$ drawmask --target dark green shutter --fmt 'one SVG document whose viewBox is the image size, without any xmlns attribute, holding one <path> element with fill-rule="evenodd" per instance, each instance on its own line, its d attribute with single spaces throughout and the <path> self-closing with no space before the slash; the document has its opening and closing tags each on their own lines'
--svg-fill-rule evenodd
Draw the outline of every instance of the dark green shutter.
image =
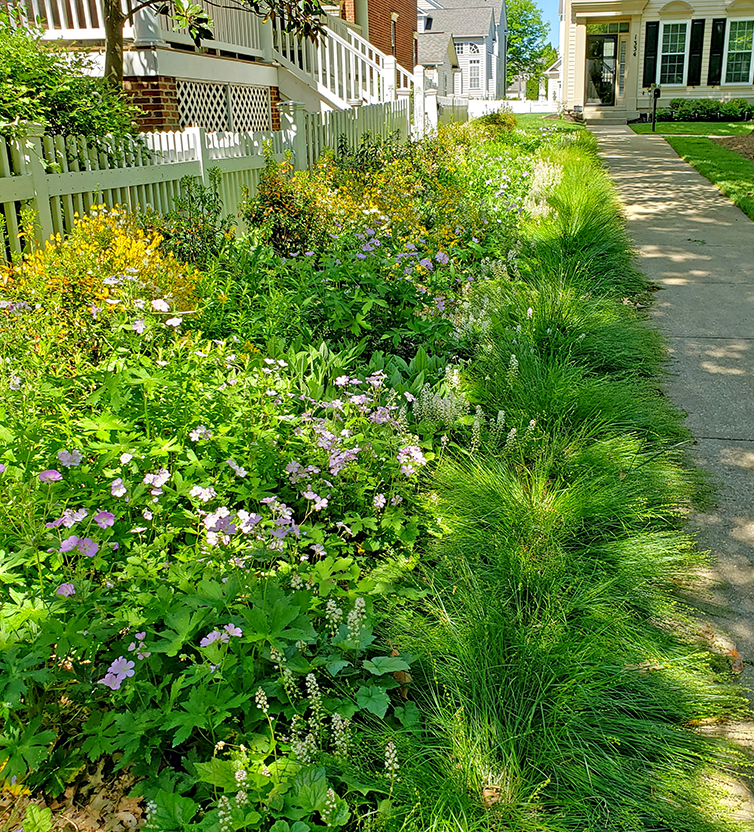
<svg viewBox="0 0 754 832">
<path fill-rule="evenodd" d="M 703 18 L 699 20 L 693 20 L 691 24 L 691 29 L 688 72 L 687 79 L 687 85 L 692 86 L 699 86 L 701 82 L 701 70 L 703 46 L 705 27 L 706 22 Z"/>
<path fill-rule="evenodd" d="M 643 74 L 643 87 L 650 87 L 656 80 L 659 33 L 660 21 L 646 22 Z"/>
<path fill-rule="evenodd" d="M 726 18 L 721 18 L 712 20 L 712 25 L 708 77 L 707 82 L 709 86 L 716 86 L 721 84 L 722 76 L 722 66 L 725 42 L 726 22 Z"/>
</svg>

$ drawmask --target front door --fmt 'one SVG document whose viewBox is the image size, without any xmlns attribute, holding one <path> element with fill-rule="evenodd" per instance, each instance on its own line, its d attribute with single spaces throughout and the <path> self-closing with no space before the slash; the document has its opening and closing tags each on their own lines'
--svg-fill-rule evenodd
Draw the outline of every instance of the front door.
<svg viewBox="0 0 754 832">
<path fill-rule="evenodd" d="M 586 68 L 586 104 L 615 106 L 616 69 L 617 65 L 617 35 L 605 34 L 587 35 Z"/>
</svg>

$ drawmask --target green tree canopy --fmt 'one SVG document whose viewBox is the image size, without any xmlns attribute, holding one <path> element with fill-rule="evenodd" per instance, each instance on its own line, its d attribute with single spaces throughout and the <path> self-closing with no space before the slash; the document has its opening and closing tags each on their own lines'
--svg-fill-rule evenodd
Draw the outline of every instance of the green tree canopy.
<svg viewBox="0 0 754 832">
<path fill-rule="evenodd" d="M 533 0 L 508 0 L 506 7 L 508 23 L 508 38 L 507 67 L 508 83 L 512 83 L 514 76 L 535 74 L 541 70 L 541 65 L 547 45 L 546 41 L 549 31 L 549 23 L 542 20 L 542 12 Z"/>
</svg>

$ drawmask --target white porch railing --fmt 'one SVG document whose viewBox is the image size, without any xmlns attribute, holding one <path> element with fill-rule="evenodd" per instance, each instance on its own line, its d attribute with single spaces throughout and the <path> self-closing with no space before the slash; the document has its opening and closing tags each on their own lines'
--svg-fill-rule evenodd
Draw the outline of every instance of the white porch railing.
<svg viewBox="0 0 754 832">
<path fill-rule="evenodd" d="M 182 132 L 142 133 L 143 145 L 128 139 L 110 137 L 98 148 L 82 137 L 30 135 L 26 140 L 0 140 L 0 263 L 22 252 L 19 234 L 22 208 L 27 205 L 35 211 L 40 243 L 56 233 L 64 235 L 72 229 L 75 215 L 85 215 L 94 204 L 121 205 L 133 210 L 170 211 L 180 188 L 180 179 L 188 175 L 207 181 L 209 168 L 218 167 L 222 173 L 221 194 L 226 211 L 234 212 L 245 188 L 254 196 L 265 161 L 264 146 L 268 141 L 278 161 L 290 150 L 297 168 L 313 166 L 326 146 L 334 147 L 343 133 L 353 145 L 367 131 L 386 137 L 397 130 L 404 139 L 410 130 L 407 100 L 355 108 L 344 113 L 308 114 L 301 103 L 290 102 L 280 105 L 283 131 L 248 133 L 207 133 L 201 128 L 188 128 Z"/>
<path fill-rule="evenodd" d="M 394 100 L 398 89 L 412 87 L 412 73 L 398 65 L 394 57 L 384 54 L 338 18 L 328 16 L 324 37 L 317 43 L 299 39 L 283 31 L 280 21 L 263 23 L 260 18 L 235 0 L 225 0 L 225 5 L 207 0 L 197 0 L 213 20 L 214 39 L 201 42 L 203 47 L 260 59 L 270 63 L 274 60 L 305 83 L 316 89 L 327 104 L 336 109 L 347 109 L 355 102 L 371 104 Z M 44 39 L 72 42 L 83 45 L 94 42 L 101 44 L 105 37 L 101 0 L 4 0 L 7 5 L 19 11 L 25 20 L 38 23 L 44 28 Z M 133 22 L 124 28 L 124 39 L 137 47 L 171 45 L 185 48 L 192 45 L 188 31 L 174 29 L 168 16 L 156 14 L 155 9 L 147 8 L 136 13 Z M 125 10 L 132 0 L 123 0 Z"/>
</svg>

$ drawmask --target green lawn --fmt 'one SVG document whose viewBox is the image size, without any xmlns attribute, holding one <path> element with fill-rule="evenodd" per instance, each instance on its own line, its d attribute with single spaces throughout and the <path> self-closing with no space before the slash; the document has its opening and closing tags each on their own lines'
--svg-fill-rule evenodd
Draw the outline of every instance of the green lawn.
<svg viewBox="0 0 754 832">
<path fill-rule="evenodd" d="M 656 132 L 661 135 L 680 135 L 684 134 L 701 135 L 732 136 L 747 135 L 753 128 L 752 122 L 657 122 L 656 127 Z M 652 132 L 651 123 L 633 124 L 629 125 L 635 133 L 644 134 Z"/>
<path fill-rule="evenodd" d="M 671 146 L 683 159 L 689 163 L 718 188 L 752 219 L 754 219 L 754 162 L 748 160 L 734 151 L 721 147 L 709 139 L 701 137 L 672 137 L 666 139 Z"/>
<path fill-rule="evenodd" d="M 533 114 L 516 114 L 516 119 L 518 128 L 528 131 L 533 131 L 545 126 L 557 126 L 569 130 L 575 130 L 582 129 L 583 125 L 560 118 L 554 119 L 549 117 L 545 114 Z"/>
</svg>

